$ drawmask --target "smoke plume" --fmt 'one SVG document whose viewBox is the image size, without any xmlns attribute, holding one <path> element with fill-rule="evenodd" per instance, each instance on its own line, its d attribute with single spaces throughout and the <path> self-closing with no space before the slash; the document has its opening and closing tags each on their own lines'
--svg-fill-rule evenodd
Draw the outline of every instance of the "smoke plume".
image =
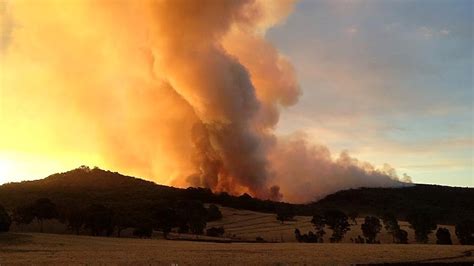
<svg viewBox="0 0 474 266">
<path fill-rule="evenodd" d="M 237 194 L 246 192 L 258 197 L 303 202 L 345 188 L 364 186 L 392 186 L 401 184 L 392 168 L 377 169 L 366 163 L 361 163 L 344 152 L 334 161 L 327 147 L 310 144 L 301 136 L 277 137 L 274 133 L 281 109 L 296 104 L 301 93 L 292 64 L 265 39 L 265 32 L 285 19 L 292 9 L 292 1 L 213 0 L 101 1 L 69 1 L 68 4 L 45 0 L 40 3 L 6 2 L 3 13 L 9 22 L 1 25 L 3 42 L 0 56 L 5 74 L 2 88 L 4 120 L 1 144 L 8 149 L 25 149 L 58 157 L 74 154 L 89 154 L 95 163 L 176 186 L 201 186 Z M 36 132 L 35 145 L 24 130 Z M 10 143 L 24 143 L 21 148 Z"/>
</svg>

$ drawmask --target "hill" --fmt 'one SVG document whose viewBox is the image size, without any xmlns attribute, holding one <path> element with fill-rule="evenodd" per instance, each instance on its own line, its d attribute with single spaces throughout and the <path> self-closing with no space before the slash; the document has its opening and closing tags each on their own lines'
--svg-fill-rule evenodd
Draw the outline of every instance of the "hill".
<svg viewBox="0 0 474 266">
<path fill-rule="evenodd" d="M 430 213 L 441 223 L 453 224 L 468 217 L 472 219 L 474 216 L 474 188 L 469 188 L 453 187 L 434 185 L 417 184 L 413 186 L 397 188 L 363 188 L 340 191 L 325 197 L 317 202 L 312 204 L 315 209 L 329 209 L 336 208 L 347 212 L 356 211 L 360 214 L 382 214 L 387 212 L 395 214 L 398 218 L 404 220 L 409 213 L 422 211 Z"/>
<path fill-rule="evenodd" d="M 98 202 L 111 207 L 131 207 L 139 205 L 144 207 L 159 203 L 175 202 L 183 200 L 197 200 L 206 203 L 214 203 L 233 208 L 270 213 L 274 212 L 283 205 L 292 207 L 298 215 L 311 215 L 316 211 L 328 209 L 340 209 L 347 212 L 357 212 L 361 215 L 373 214 L 377 215 L 390 212 L 398 216 L 399 220 L 405 220 L 405 216 L 412 212 L 422 210 L 428 212 L 437 218 L 440 223 L 453 224 L 462 219 L 474 218 L 474 189 L 431 185 L 417 185 L 399 188 L 363 188 L 341 191 L 327 196 L 319 201 L 308 204 L 291 204 L 257 199 L 245 194 L 238 196 L 232 196 L 226 193 L 212 193 L 209 189 L 199 188 L 193 188 L 183 189 L 159 185 L 152 182 L 96 168 L 81 167 L 67 172 L 55 174 L 43 179 L 39 180 L 5 184 L 0 186 L 0 204 L 11 210 L 17 206 L 29 203 L 39 198 L 49 198 L 54 202 L 64 205 L 71 203 L 89 204 Z"/>
</svg>

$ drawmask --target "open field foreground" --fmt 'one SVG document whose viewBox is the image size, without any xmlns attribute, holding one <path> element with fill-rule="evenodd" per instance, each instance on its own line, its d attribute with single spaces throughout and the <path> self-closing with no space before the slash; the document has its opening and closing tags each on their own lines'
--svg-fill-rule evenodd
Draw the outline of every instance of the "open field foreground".
<svg viewBox="0 0 474 266">
<path fill-rule="evenodd" d="M 0 264 L 4 265 L 13 264 L 54 264 L 59 265 L 79 263 L 94 264 L 147 264 L 170 265 L 174 264 L 183 265 L 197 264 L 214 265 L 263 265 L 312 264 L 352 264 L 383 263 L 425 262 L 474 262 L 474 257 L 465 254 L 474 251 L 474 246 L 465 246 L 455 245 L 451 246 L 429 245 L 391 245 L 322 244 L 278 243 L 212 243 L 147 239 L 106 238 L 100 237 L 45 234 L 33 233 L 8 233 L 0 235 Z"/>
</svg>

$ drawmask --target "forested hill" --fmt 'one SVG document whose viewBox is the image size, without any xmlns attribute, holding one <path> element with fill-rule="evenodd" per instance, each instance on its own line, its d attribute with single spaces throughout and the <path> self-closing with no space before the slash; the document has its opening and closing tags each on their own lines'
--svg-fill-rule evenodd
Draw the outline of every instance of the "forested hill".
<svg viewBox="0 0 474 266">
<path fill-rule="evenodd" d="M 144 180 L 97 168 L 92 169 L 84 166 L 67 172 L 55 174 L 40 180 L 4 184 L 0 186 L 0 204 L 10 210 L 17 206 L 30 203 L 40 198 L 48 198 L 59 205 L 75 204 L 84 205 L 98 203 L 114 208 L 124 207 L 129 208 L 150 206 L 158 204 L 172 204 L 178 201 L 195 200 L 205 203 L 215 203 L 231 207 L 266 212 L 274 212 L 277 206 L 288 204 L 253 198 L 247 194 L 239 196 L 232 196 L 226 193 L 216 194 L 206 188 L 192 188 L 184 189 L 160 185 Z"/>
<path fill-rule="evenodd" d="M 441 223 L 453 224 L 460 220 L 467 218 L 474 219 L 474 188 L 451 187 L 446 186 L 417 184 L 413 186 L 398 188 L 363 188 L 346 190 L 337 192 L 326 197 L 313 204 L 317 209 L 327 209 L 336 208 L 348 212 L 355 210 L 360 214 L 375 214 L 392 213 L 402 219 L 411 213 L 416 212 L 424 212 L 434 216 Z"/>
<path fill-rule="evenodd" d="M 370 214 L 379 215 L 390 212 L 402 219 L 412 212 L 420 211 L 427 212 L 437 218 L 440 223 L 452 224 L 462 219 L 470 218 L 474 220 L 474 189 L 431 185 L 415 185 L 410 187 L 396 188 L 364 188 L 341 191 L 330 195 L 315 203 L 294 205 L 253 198 L 246 194 L 239 196 L 232 196 L 226 193 L 213 194 L 209 189 L 195 188 L 182 189 L 160 185 L 140 179 L 96 168 L 81 167 L 64 173 L 54 174 L 44 179 L 39 180 L 5 184 L 0 186 L 0 204 L 11 210 L 18 206 L 30 203 L 40 198 L 48 198 L 59 205 L 68 206 L 69 204 L 82 205 L 97 203 L 106 205 L 112 208 L 140 208 L 157 204 L 172 204 L 178 201 L 189 200 L 197 200 L 206 203 L 214 203 L 230 207 L 265 212 L 275 212 L 278 208 L 287 207 L 293 208 L 296 213 L 302 215 L 311 215 L 315 212 L 330 209 L 340 209 L 347 213 L 356 212 L 362 215 Z"/>
</svg>

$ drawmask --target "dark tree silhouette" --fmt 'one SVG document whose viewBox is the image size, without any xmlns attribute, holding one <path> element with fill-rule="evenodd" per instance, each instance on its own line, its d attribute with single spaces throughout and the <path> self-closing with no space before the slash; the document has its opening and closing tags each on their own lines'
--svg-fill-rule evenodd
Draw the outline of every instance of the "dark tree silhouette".
<svg viewBox="0 0 474 266">
<path fill-rule="evenodd" d="M 124 229 L 134 227 L 136 224 L 136 219 L 138 215 L 136 213 L 132 213 L 130 210 L 122 208 L 119 209 L 114 211 L 113 220 L 113 225 L 115 225 L 116 229 L 117 237 L 121 237 L 121 234 Z"/>
<path fill-rule="evenodd" d="M 222 219 L 222 214 L 218 207 L 216 205 L 212 204 L 210 204 L 207 210 L 207 222 L 216 221 Z"/>
<path fill-rule="evenodd" d="M 207 236 L 218 237 L 222 237 L 224 233 L 225 232 L 223 227 L 212 227 L 206 230 L 206 234 Z"/>
<path fill-rule="evenodd" d="M 442 245 L 452 245 L 452 242 L 450 233 L 448 229 L 440 227 L 437 231 L 436 234 L 437 239 L 436 243 Z"/>
<path fill-rule="evenodd" d="M 297 227 L 294 232 L 296 240 L 299 242 L 302 242 L 302 237 L 300 236 L 302 236 L 300 231 Z"/>
<path fill-rule="evenodd" d="M 9 231 L 10 227 L 12 221 L 9 215 L 6 211 L 2 205 L 0 205 L 0 233 Z"/>
<path fill-rule="evenodd" d="M 311 231 L 308 232 L 308 234 L 303 234 L 303 236 L 298 228 L 296 228 L 294 232 L 296 240 L 299 242 L 308 243 L 318 243 L 319 241 L 317 236 Z"/>
<path fill-rule="evenodd" d="M 382 227 L 380 221 L 377 217 L 371 216 L 366 216 L 364 222 L 361 226 L 361 229 L 365 238 L 366 238 L 366 243 L 371 244 L 376 243 L 376 238 Z"/>
<path fill-rule="evenodd" d="M 141 238 L 151 238 L 153 231 L 151 224 L 147 223 L 144 223 L 134 229 L 133 234 L 135 236 Z"/>
<path fill-rule="evenodd" d="M 96 236 L 101 236 L 104 232 L 106 236 L 110 236 L 113 231 L 113 215 L 114 215 L 112 210 L 100 204 L 93 204 L 88 207 L 86 211 L 84 224 L 86 228 L 90 229 L 91 235 Z"/>
<path fill-rule="evenodd" d="M 198 235 L 199 234 L 203 234 L 203 231 L 206 226 L 207 215 L 207 211 L 202 202 L 198 201 L 182 201 L 178 202 L 176 210 L 177 214 L 178 224 L 180 228 L 180 232 L 186 232 L 189 230 L 194 234 Z"/>
<path fill-rule="evenodd" d="M 58 213 L 56 205 L 46 198 L 42 198 L 37 200 L 32 204 L 24 205 L 19 207 L 15 209 L 14 214 L 14 219 L 16 223 L 21 224 L 27 224 L 31 223 L 33 219 L 36 219 L 40 225 L 40 232 L 44 232 L 43 221 L 51 219 L 58 218 Z"/>
<path fill-rule="evenodd" d="M 295 211 L 293 206 L 291 205 L 284 205 L 279 207 L 278 207 L 276 211 L 277 214 L 276 219 L 281 222 L 282 225 L 285 221 L 293 220 L 291 219 L 293 219 L 295 215 Z"/>
<path fill-rule="evenodd" d="M 436 229 L 437 225 L 436 221 L 432 218 L 432 216 L 427 213 L 421 211 L 417 211 L 410 214 L 407 218 L 408 222 L 410 223 L 410 227 L 415 230 L 415 238 L 418 243 L 427 243 L 428 241 L 428 235 L 432 233 L 432 231 Z"/>
<path fill-rule="evenodd" d="M 170 233 L 172 228 L 177 224 L 177 215 L 175 210 L 174 209 L 162 206 L 158 206 L 155 210 L 154 212 L 153 219 L 155 226 L 154 226 L 156 230 L 161 230 L 163 234 L 163 236 L 166 240 L 168 238 L 168 234 Z"/>
<path fill-rule="evenodd" d="M 325 222 L 333 232 L 332 236 L 330 237 L 330 241 L 333 242 L 340 242 L 343 238 L 346 232 L 350 230 L 350 225 L 348 222 L 348 217 L 342 212 L 338 210 L 329 210 L 324 213 L 325 221 Z"/>
<path fill-rule="evenodd" d="M 408 244 L 408 235 L 407 231 L 400 229 L 398 229 L 395 233 L 395 243 L 400 244 Z"/>
<path fill-rule="evenodd" d="M 57 208 L 58 212 L 58 220 L 62 223 L 66 225 L 68 229 L 75 233 L 78 236 L 84 224 L 84 220 L 85 212 L 83 206 L 73 201 L 68 201 L 62 201 L 60 205 L 59 204 Z"/>
<path fill-rule="evenodd" d="M 348 213 L 348 217 L 350 218 L 354 225 L 357 225 L 357 221 L 356 219 L 358 216 L 358 212 L 356 211 L 352 211 Z"/>
<path fill-rule="evenodd" d="M 382 220 L 384 225 L 385 230 L 391 235 L 392 235 L 393 243 L 400 244 L 407 244 L 408 242 L 408 233 L 404 230 L 401 229 L 398 223 L 398 221 L 394 215 L 389 213 L 387 213 L 382 216 Z"/>
<path fill-rule="evenodd" d="M 323 243 L 324 241 L 323 237 L 326 234 L 324 230 L 325 224 L 326 223 L 323 215 L 318 214 L 314 214 L 312 219 L 311 222 L 313 225 L 315 229 L 315 236 L 317 240 L 318 243 Z"/>
<path fill-rule="evenodd" d="M 474 245 L 474 220 L 465 220 L 461 222 L 455 225 L 455 233 L 457 237 L 462 245 Z"/>
<path fill-rule="evenodd" d="M 22 224 L 28 224 L 32 222 L 34 218 L 34 215 L 33 210 L 31 205 L 23 205 L 14 209 L 13 214 L 12 220 L 17 224 L 21 225 Z"/>
</svg>

